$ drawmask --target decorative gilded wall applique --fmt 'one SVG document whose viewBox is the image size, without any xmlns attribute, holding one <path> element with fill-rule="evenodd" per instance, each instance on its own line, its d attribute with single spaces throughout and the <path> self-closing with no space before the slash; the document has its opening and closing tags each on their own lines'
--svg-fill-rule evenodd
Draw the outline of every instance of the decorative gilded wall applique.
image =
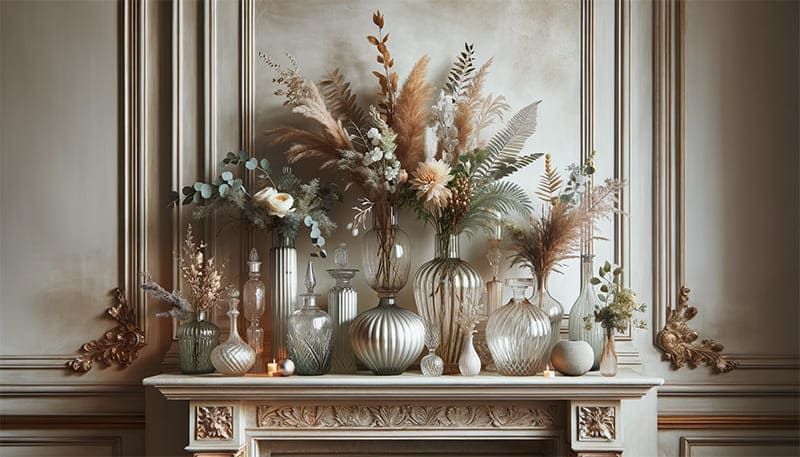
<svg viewBox="0 0 800 457">
<path fill-rule="evenodd" d="M 689 327 L 687 322 L 697 315 L 698 309 L 688 305 L 688 296 L 690 289 L 686 287 L 681 287 L 679 299 L 677 307 L 669 311 L 665 327 L 657 333 L 656 345 L 664 352 L 662 359 L 671 362 L 673 369 L 678 369 L 688 365 L 692 370 L 704 362 L 706 366 L 712 367 L 713 373 L 726 373 L 737 367 L 740 362 L 729 360 L 721 353 L 724 348 L 722 344 L 710 339 L 703 339 L 698 343 L 694 343 L 699 336 L 697 332 Z"/>
<path fill-rule="evenodd" d="M 612 406 L 578 406 L 577 424 L 579 433 L 578 439 L 581 441 L 594 441 L 603 440 L 612 441 L 616 439 L 616 408 Z"/>
<path fill-rule="evenodd" d="M 195 440 L 229 440 L 233 439 L 233 407 L 229 406 L 200 406 L 196 408 Z"/>
<path fill-rule="evenodd" d="M 112 292 L 115 304 L 106 310 L 107 315 L 116 320 L 119 324 L 105 333 L 102 338 L 91 341 L 82 345 L 80 349 L 81 355 L 67 362 L 66 366 L 80 373 L 85 373 L 92 369 L 95 362 L 99 362 L 106 367 L 116 364 L 121 368 L 127 367 L 137 358 L 139 350 L 144 347 L 144 332 L 136 325 L 136 311 L 128 302 L 123 291 L 119 288 L 115 288 Z"/>
<path fill-rule="evenodd" d="M 330 405 L 316 406 L 285 406 L 275 407 L 264 405 L 257 407 L 257 426 L 264 428 L 429 428 L 509 428 L 548 429 L 557 426 L 557 411 L 553 408 L 539 408 L 514 405 L 503 406 L 487 405 L 439 406 L 401 404 L 403 405 L 349 406 Z"/>
</svg>

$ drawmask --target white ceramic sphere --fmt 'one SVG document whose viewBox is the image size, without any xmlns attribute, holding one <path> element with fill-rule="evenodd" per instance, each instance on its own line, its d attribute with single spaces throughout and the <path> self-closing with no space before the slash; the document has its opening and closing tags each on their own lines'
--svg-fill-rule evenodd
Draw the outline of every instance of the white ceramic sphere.
<svg viewBox="0 0 800 457">
<path fill-rule="evenodd" d="M 573 376 L 579 376 L 584 374 L 590 370 L 594 362 L 594 352 L 591 346 L 585 341 L 579 341 L 561 340 L 555 346 L 552 352 L 551 359 L 551 363 L 553 367 L 564 375 Z"/>
</svg>

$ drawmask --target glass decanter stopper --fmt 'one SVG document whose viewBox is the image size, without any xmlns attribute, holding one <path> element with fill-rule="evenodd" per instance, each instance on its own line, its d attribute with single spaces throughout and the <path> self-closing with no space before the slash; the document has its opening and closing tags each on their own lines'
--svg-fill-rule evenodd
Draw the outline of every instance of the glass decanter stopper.
<svg viewBox="0 0 800 457">
<path fill-rule="evenodd" d="M 442 358 L 436 355 L 435 351 L 439 347 L 441 339 L 440 336 L 440 330 L 438 325 L 426 325 L 425 338 L 425 345 L 428 349 L 429 353 L 421 359 L 420 364 L 421 371 L 424 376 L 440 376 L 443 374 L 444 366 L 444 362 Z"/>
<path fill-rule="evenodd" d="M 243 287 L 243 305 L 245 317 L 249 324 L 246 333 L 246 337 L 248 344 L 252 347 L 256 354 L 256 361 L 253 371 L 258 372 L 263 372 L 265 368 L 263 340 L 264 340 L 264 330 L 260 325 L 260 321 L 265 311 L 266 306 L 265 291 L 265 286 L 260 277 L 260 272 L 261 264 L 257 250 L 254 247 L 249 253 L 248 270 L 249 278 L 245 283 Z"/>
<path fill-rule="evenodd" d="M 334 263 L 341 269 L 346 268 L 349 262 L 349 253 L 346 243 L 340 243 L 334 252 Z"/>
<path fill-rule="evenodd" d="M 313 268 L 313 264 L 309 259 L 307 267 L 305 282 L 307 293 L 299 295 L 303 301 L 303 307 L 290 315 L 287 326 L 287 347 L 290 359 L 294 362 L 297 375 L 319 375 L 330 372 L 333 336 L 333 328 L 332 321 L 329 315 L 317 306 L 314 291 L 316 280 Z"/>
</svg>

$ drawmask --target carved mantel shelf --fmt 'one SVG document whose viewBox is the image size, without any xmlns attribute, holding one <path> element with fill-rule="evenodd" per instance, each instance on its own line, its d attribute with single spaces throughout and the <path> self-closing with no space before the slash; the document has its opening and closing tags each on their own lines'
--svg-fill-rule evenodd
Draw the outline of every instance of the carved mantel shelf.
<svg viewBox="0 0 800 457">
<path fill-rule="evenodd" d="M 237 378 L 214 375 L 193 376 L 165 374 L 144 379 L 144 385 L 156 387 L 168 400 L 189 400 L 189 435 L 187 450 L 203 455 L 224 453 L 254 456 L 270 453 L 269 446 L 278 440 L 367 439 L 415 440 L 422 439 L 472 439 L 476 436 L 499 440 L 520 439 L 549 441 L 551 450 L 560 455 L 571 451 L 579 455 L 616 455 L 630 449 L 623 438 L 622 423 L 625 417 L 632 417 L 631 423 L 646 418 L 656 424 L 656 408 L 635 408 L 645 396 L 664 382 L 661 378 L 647 377 L 623 370 L 615 377 L 604 377 L 594 374 L 577 377 L 505 377 L 496 375 L 424 377 L 414 372 L 396 376 L 342 375 L 277 377 L 249 376 Z M 627 400 L 626 411 L 622 410 L 623 400 Z"/>
</svg>

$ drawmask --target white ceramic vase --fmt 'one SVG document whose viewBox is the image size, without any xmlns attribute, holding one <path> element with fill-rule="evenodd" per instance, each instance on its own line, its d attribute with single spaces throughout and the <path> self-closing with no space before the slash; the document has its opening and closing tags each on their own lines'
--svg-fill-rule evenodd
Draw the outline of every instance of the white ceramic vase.
<svg viewBox="0 0 800 457">
<path fill-rule="evenodd" d="M 590 344 L 582 340 L 562 340 L 557 343 L 552 351 L 551 364 L 558 371 L 565 375 L 572 376 L 579 376 L 584 374 L 591 369 L 594 361 L 594 352 Z"/>
<path fill-rule="evenodd" d="M 473 340 L 473 334 L 472 332 L 464 337 L 462 348 L 458 362 L 459 370 L 462 376 L 476 376 L 480 373 L 481 367 L 481 361 L 474 347 Z"/>
</svg>

